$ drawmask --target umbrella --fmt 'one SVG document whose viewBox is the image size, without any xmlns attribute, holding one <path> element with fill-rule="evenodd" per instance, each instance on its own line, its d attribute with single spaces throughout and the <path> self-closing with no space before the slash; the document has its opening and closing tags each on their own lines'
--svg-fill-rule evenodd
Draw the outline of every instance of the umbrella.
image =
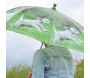
<svg viewBox="0 0 90 78">
<path fill-rule="evenodd" d="M 20 34 L 35 38 L 36 39 L 45 44 L 46 46 L 53 45 L 67 48 L 80 51 L 83 51 L 84 47 L 83 49 L 83 42 L 84 38 L 83 31 L 83 26 L 78 23 L 69 17 L 65 15 L 60 12 L 59 12 L 53 7 L 54 9 L 47 8 L 41 7 L 37 7 L 21 6 L 23 7 L 19 7 L 9 10 L 6 12 L 7 16 L 6 29 L 10 31 L 13 31 Z M 48 23 L 42 24 L 42 26 L 38 28 L 34 26 L 33 26 L 27 22 L 28 21 L 30 22 L 31 20 L 34 21 L 38 19 L 40 19 L 41 18 L 45 18 L 44 22 L 46 20 L 48 20 Z M 26 20 L 26 22 L 22 23 L 21 23 L 24 19 L 24 21 Z M 65 31 L 67 31 L 69 30 L 70 34 L 67 32 Z M 20 19 L 22 19 L 22 20 L 20 23 Z M 57 6 L 55 5 L 54 5 L 55 7 Z M 64 33 L 66 32 L 67 34 Z M 43 23 L 42 21 L 41 23 Z"/>
</svg>

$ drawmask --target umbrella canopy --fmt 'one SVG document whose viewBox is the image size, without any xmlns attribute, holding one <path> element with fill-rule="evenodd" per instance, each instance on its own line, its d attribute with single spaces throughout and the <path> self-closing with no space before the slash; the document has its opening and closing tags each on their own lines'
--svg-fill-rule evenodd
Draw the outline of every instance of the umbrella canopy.
<svg viewBox="0 0 90 78">
<path fill-rule="evenodd" d="M 24 7 L 19 7 L 9 10 L 6 12 L 7 16 L 7 18 L 6 29 L 18 33 L 28 36 L 32 37 L 48 45 L 52 45 L 68 48 L 80 51 L 83 51 L 84 47 L 83 49 L 83 42 L 84 38 L 82 37 L 84 37 L 83 32 L 83 27 L 75 21 L 69 17 L 53 9 L 40 7 L 36 7 L 22 6 Z M 40 26 L 36 23 L 38 23 L 38 18 L 39 20 L 39 22 Z M 43 19 L 43 21 L 40 21 L 41 20 Z"/>
</svg>

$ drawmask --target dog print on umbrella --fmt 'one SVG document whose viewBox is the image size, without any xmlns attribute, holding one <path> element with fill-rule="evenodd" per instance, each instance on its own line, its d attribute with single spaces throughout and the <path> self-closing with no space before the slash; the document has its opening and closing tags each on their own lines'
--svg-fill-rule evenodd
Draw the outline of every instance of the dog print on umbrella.
<svg viewBox="0 0 90 78">
<path fill-rule="evenodd" d="M 57 40 L 61 41 L 65 39 L 73 40 L 74 41 L 79 44 L 80 44 L 84 42 L 80 40 L 81 39 L 76 38 L 76 34 L 77 35 L 81 34 L 77 31 L 78 30 L 72 27 L 66 27 L 65 25 L 66 30 L 64 31 L 57 31 L 54 25 L 54 41 L 58 41 Z"/>
<path fill-rule="evenodd" d="M 44 17 L 35 17 L 37 18 L 33 20 L 31 19 L 27 19 L 23 18 L 23 14 L 20 18 L 14 25 L 21 26 L 19 27 L 26 25 L 30 27 L 31 26 L 32 26 L 39 30 L 40 31 L 48 32 L 46 31 L 49 31 L 44 28 L 44 24 L 49 24 L 50 23 L 49 19 L 48 19 Z"/>
</svg>

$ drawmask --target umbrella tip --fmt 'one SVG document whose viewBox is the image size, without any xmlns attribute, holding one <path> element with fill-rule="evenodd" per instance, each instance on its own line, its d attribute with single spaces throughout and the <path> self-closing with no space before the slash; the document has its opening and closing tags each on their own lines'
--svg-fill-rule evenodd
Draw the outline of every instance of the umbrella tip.
<svg viewBox="0 0 90 78">
<path fill-rule="evenodd" d="M 54 2 L 52 9 L 55 10 L 56 10 L 56 8 L 57 4 L 55 3 Z"/>
</svg>

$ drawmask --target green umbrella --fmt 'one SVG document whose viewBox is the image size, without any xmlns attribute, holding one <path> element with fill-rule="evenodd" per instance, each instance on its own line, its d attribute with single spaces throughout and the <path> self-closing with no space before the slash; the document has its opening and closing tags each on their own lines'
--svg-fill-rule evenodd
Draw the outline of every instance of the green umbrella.
<svg viewBox="0 0 90 78">
<path fill-rule="evenodd" d="M 83 51 L 84 47 L 83 49 L 83 42 L 84 38 L 82 37 L 84 37 L 83 32 L 83 26 L 78 23 L 69 17 L 59 12 L 55 9 L 45 8 L 40 7 L 36 7 L 22 6 L 24 7 L 19 7 L 9 10 L 6 12 L 7 16 L 7 18 L 6 29 L 10 31 L 15 31 L 13 32 L 19 33 L 23 35 L 29 36 L 34 38 L 45 44 L 47 46 L 52 45 L 68 48 L 80 51 Z M 23 25 L 19 26 L 14 24 L 20 20 L 20 18 L 30 20 L 35 20 L 40 17 L 43 17 L 48 19 L 49 21 L 49 23 L 47 24 L 43 24 L 43 27 L 46 31 L 47 29 L 47 32 L 43 31 L 40 31 L 36 28 L 33 26 Z M 60 36 L 57 41 L 57 38 L 55 41 L 56 34 L 55 36 L 55 32 L 64 32 L 68 30 L 68 29 L 72 28 L 71 32 L 74 28 L 78 33 L 78 34 L 71 33 L 73 34 L 73 38 L 77 40 L 73 40 L 72 38 L 65 37 L 67 36 L 64 37 L 59 34 L 61 37 Z M 57 6 L 55 5 L 53 6 L 56 6 L 52 8 L 54 8 Z"/>
</svg>

